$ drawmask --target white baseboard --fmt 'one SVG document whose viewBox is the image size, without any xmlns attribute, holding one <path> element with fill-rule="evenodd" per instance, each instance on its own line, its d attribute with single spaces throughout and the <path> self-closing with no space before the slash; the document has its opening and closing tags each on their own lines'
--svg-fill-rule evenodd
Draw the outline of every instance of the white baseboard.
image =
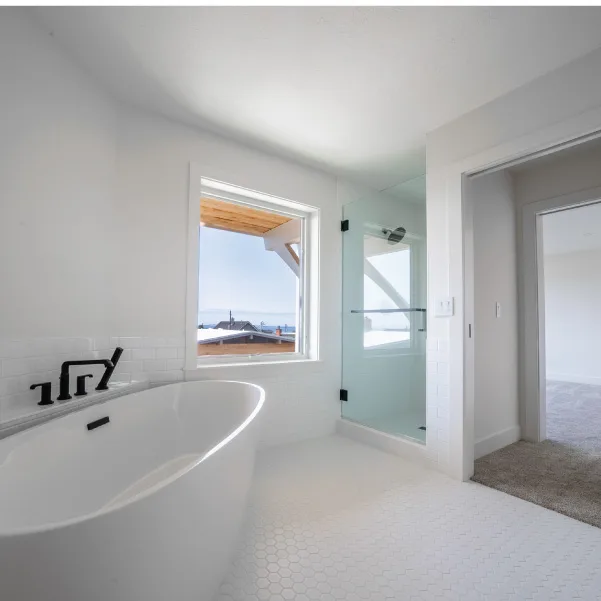
<svg viewBox="0 0 601 601">
<path fill-rule="evenodd" d="M 520 440 L 520 425 L 516 425 L 491 435 L 482 439 L 476 440 L 474 448 L 474 452 L 475 460 Z"/>
<path fill-rule="evenodd" d="M 341 435 L 362 443 L 416 462 L 431 468 L 437 468 L 436 464 L 427 454 L 425 445 L 385 433 L 359 424 L 345 419 L 338 419 L 336 426 L 336 432 Z"/>
<path fill-rule="evenodd" d="M 547 380 L 567 382 L 582 384 L 601 385 L 601 377 L 572 374 L 556 373 L 551 372 L 546 374 Z"/>
</svg>

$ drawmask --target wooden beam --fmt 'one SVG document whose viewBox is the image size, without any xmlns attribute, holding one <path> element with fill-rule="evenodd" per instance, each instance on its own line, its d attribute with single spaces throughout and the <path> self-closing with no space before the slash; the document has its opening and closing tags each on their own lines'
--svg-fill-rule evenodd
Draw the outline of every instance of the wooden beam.
<svg viewBox="0 0 601 601">
<path fill-rule="evenodd" d="M 290 243 L 286 243 L 285 246 L 289 252 L 293 259 L 297 265 L 300 265 L 300 261 L 298 256 L 297 254 Z"/>
<path fill-rule="evenodd" d="M 201 219 L 205 224 L 209 224 L 214 220 L 219 220 L 223 222 L 230 222 L 233 224 L 239 224 L 242 226 L 248 226 L 261 229 L 264 231 L 269 231 L 275 227 L 273 223 L 259 218 L 254 218 L 243 215 L 238 215 L 222 211 L 215 211 L 212 209 L 206 209 L 201 211 Z"/>
<path fill-rule="evenodd" d="M 260 236 L 292 220 L 292 218 L 251 207 L 247 207 L 229 202 L 206 198 L 200 198 L 201 222 L 207 227 Z"/>
</svg>

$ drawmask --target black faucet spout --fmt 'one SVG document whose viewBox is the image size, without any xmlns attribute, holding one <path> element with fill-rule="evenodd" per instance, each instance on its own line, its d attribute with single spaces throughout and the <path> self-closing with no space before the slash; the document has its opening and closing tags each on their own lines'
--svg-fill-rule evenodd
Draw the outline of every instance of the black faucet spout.
<svg viewBox="0 0 601 601">
<path fill-rule="evenodd" d="M 56 400 L 68 400 L 72 398 L 69 392 L 70 385 L 69 369 L 71 366 L 86 365 L 103 365 L 108 369 L 115 369 L 111 360 L 99 360 L 83 360 L 67 361 L 62 364 L 59 380 L 59 395 Z"/>
<path fill-rule="evenodd" d="M 110 361 L 111 365 L 105 371 L 100 381 L 96 387 L 96 390 L 108 390 L 108 383 L 119 360 L 123 352 L 123 347 L 117 347 L 114 352 L 112 357 Z"/>
</svg>

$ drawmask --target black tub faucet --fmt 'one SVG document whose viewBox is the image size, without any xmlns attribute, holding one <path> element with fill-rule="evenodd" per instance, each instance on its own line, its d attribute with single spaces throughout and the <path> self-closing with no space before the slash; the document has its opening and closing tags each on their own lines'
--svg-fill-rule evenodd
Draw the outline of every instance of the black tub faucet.
<svg viewBox="0 0 601 601">
<path fill-rule="evenodd" d="M 87 365 L 104 365 L 108 369 L 113 367 L 111 360 L 77 360 L 75 361 L 67 361 L 62 364 L 59 380 L 59 395 L 56 400 L 68 400 L 72 398 L 69 392 L 69 370 L 70 366 Z"/>
<path fill-rule="evenodd" d="M 85 382 L 86 378 L 92 378 L 94 374 L 85 374 L 77 376 L 76 381 L 76 391 L 74 396 L 85 396 L 87 395 Z"/>
<path fill-rule="evenodd" d="M 41 406 L 54 404 L 51 397 L 51 382 L 46 382 L 44 383 L 40 383 L 31 385 L 29 389 L 33 390 L 39 387 L 41 388 L 41 400 L 37 404 Z"/>
<path fill-rule="evenodd" d="M 123 352 L 123 347 L 117 347 L 114 352 L 112 356 L 110 361 L 112 365 L 109 367 L 107 367 L 100 381 L 96 387 L 96 390 L 108 390 L 108 383 L 119 360 Z"/>
</svg>

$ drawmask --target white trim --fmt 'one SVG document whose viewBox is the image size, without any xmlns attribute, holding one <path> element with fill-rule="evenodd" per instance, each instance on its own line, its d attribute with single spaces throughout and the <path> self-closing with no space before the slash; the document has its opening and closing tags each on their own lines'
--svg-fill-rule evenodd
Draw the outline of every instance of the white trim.
<svg viewBox="0 0 601 601">
<path fill-rule="evenodd" d="M 291 215 L 302 217 L 309 213 L 319 208 L 306 203 L 303 203 L 230 184 L 207 177 L 202 177 L 202 183 L 203 191 L 210 194 L 214 194 L 219 198 L 243 204 L 262 207 L 271 211 L 278 210 L 273 208 L 280 205 L 282 214 Z"/>
<path fill-rule="evenodd" d="M 545 329 L 545 298 L 540 292 L 544 290 L 544 261 L 542 215 L 599 202 L 601 198 L 601 186 L 565 195 L 545 199 L 524 205 L 521 216 L 522 226 L 521 245 L 518 251 L 518 264 L 522 266 L 520 293 L 520 305 L 523 316 L 520 339 L 523 369 L 521 379 L 520 422 L 524 439 L 535 443 L 546 439 L 546 384 Z"/>
<path fill-rule="evenodd" d="M 436 463 L 427 455 L 427 446 L 398 436 L 394 436 L 378 430 L 341 418 L 336 423 L 336 432 L 338 434 L 389 453 L 394 454 L 429 467 L 436 468 Z"/>
<path fill-rule="evenodd" d="M 519 156 L 509 160 L 495 164 L 489 167 L 471 172 L 467 174 L 470 177 L 474 178 L 514 167 L 526 162 L 553 154 L 559 151 L 565 150 L 586 142 L 593 141 L 601 137 L 601 130 L 598 129 L 585 135 L 570 139 L 565 140 L 557 144 L 546 147 L 528 154 Z"/>
<path fill-rule="evenodd" d="M 516 442 L 521 438 L 519 425 L 515 425 L 504 430 L 495 433 L 482 439 L 476 440 L 474 447 L 474 456 L 476 460 L 482 457 Z"/>
<path fill-rule="evenodd" d="M 188 208 L 187 247 L 186 299 L 185 370 L 196 369 L 198 314 L 199 262 L 198 250 L 199 245 L 200 211 L 200 196 L 201 170 L 198 164 L 191 162 L 189 169 L 189 203 Z"/>
<path fill-rule="evenodd" d="M 257 364 L 277 363 L 307 361 L 311 360 L 306 354 L 294 352 L 288 353 L 276 353 L 248 355 L 239 354 L 235 355 L 216 355 L 198 356 L 194 369 L 200 369 L 218 366 L 235 366 Z"/>
<path fill-rule="evenodd" d="M 318 259 L 320 216 L 320 209 L 312 206 L 203 177 L 201 166 L 191 161 L 189 172 L 188 250 L 187 267 L 186 324 L 185 371 L 216 366 L 234 366 L 319 360 L 318 330 L 319 320 L 319 298 L 318 294 L 319 268 Z M 301 219 L 299 254 L 300 264 L 298 286 L 297 328 L 295 339 L 297 352 L 250 355 L 197 356 L 197 347 L 199 268 L 198 248 L 199 244 L 200 196 L 211 197 L 242 205 L 263 208 L 272 212 Z"/>
<path fill-rule="evenodd" d="M 464 364 L 465 374 L 464 385 L 465 405 L 463 417 L 463 430 L 474 433 L 475 429 L 475 338 L 478 334 L 475 328 L 475 305 L 474 278 L 466 278 L 464 286 L 465 294 L 463 312 L 465 333 L 464 354 Z M 465 202 L 462 207 L 463 229 L 463 265 L 464 273 L 474 274 L 474 209 L 473 202 Z M 473 473 L 473 467 L 475 448 L 471 440 L 466 438 L 464 433 L 463 443 L 464 471 L 468 471 L 470 478 Z M 466 176 L 462 177 L 462 193 L 465 197 L 469 195 L 470 179 Z"/>
</svg>

